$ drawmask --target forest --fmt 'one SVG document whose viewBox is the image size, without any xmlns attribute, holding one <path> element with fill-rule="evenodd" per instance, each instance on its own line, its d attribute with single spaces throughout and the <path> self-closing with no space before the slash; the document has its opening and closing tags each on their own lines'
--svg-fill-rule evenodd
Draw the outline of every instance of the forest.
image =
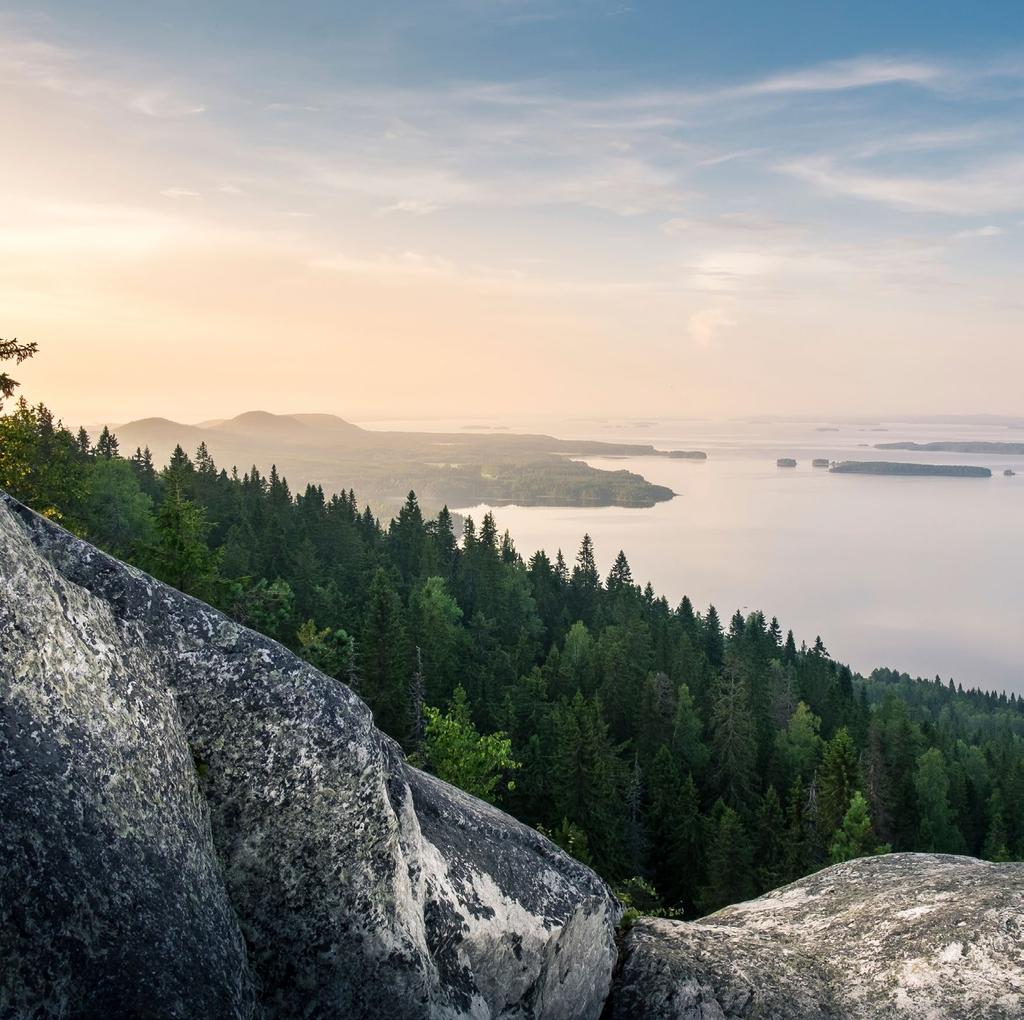
<svg viewBox="0 0 1024 1020">
<path fill-rule="evenodd" d="M 425 519 L 413 492 L 392 521 L 378 520 L 351 489 L 330 493 L 313 484 L 294 494 L 280 473 L 219 467 L 203 445 L 191 454 L 180 448 L 160 467 L 145 449 L 123 450 L 109 429 L 94 437 L 67 429 L 44 407 L 20 400 L 0 418 L 0 488 L 97 545 L 270 636 L 359 693 L 415 763 L 509 811 L 597 870 L 639 912 L 691 917 L 758 894 L 835 862 L 893 849 L 966 853 L 997 861 L 1024 857 L 1024 704 L 1021 699 L 881 669 L 864 678 L 832 659 L 820 637 L 807 646 L 765 612 L 723 614 L 685 598 L 675 605 L 634 578 L 622 551 L 606 577 L 600 576 L 589 536 L 573 551 L 522 555 L 490 514 L 455 531 L 448 509 Z M 15 383 L 4 374 L 0 394 L 10 397 Z"/>
</svg>

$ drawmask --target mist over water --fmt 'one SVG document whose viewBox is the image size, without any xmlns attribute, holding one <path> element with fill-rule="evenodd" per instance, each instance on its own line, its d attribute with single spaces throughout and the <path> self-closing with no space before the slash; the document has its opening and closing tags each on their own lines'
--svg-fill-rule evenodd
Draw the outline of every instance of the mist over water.
<svg viewBox="0 0 1024 1020">
<path fill-rule="evenodd" d="M 893 441 L 966 440 L 1024 441 L 1024 432 L 1007 428 L 957 425 L 842 425 L 823 432 L 824 424 L 596 423 L 551 423 L 544 426 L 555 434 L 651 443 L 660 448 L 705 449 L 708 462 L 639 458 L 590 460 L 597 467 L 626 468 L 674 489 L 679 496 L 652 509 L 495 507 L 499 529 L 508 528 L 524 558 L 543 547 L 552 557 L 560 547 L 571 564 L 584 531 L 593 536 L 601 570 L 606 572 L 619 548 L 625 549 L 636 581 L 651 584 L 674 604 L 687 593 L 701 611 L 712 602 L 726 622 L 735 609 L 762 610 L 809 644 L 820 634 L 832 655 L 863 672 L 885 665 L 916 675 L 950 677 L 964 685 L 1024 693 L 1024 604 L 1020 601 L 1024 559 L 1024 457 L 873 450 L 873 443 Z M 838 475 L 810 465 L 813 457 L 984 465 L 993 470 L 991 479 Z M 796 457 L 795 469 L 777 468 L 777 457 Z M 479 520 L 487 506 L 458 508 Z M 1019 471 L 1016 477 L 1003 477 L 1006 466 Z"/>
</svg>

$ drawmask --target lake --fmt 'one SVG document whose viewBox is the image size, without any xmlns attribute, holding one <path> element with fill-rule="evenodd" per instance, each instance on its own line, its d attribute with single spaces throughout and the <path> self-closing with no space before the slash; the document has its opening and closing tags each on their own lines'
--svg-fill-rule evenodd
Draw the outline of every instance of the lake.
<svg viewBox="0 0 1024 1020">
<path fill-rule="evenodd" d="M 725 622 L 736 608 L 764 611 L 810 644 L 819 633 L 832 655 L 864 673 L 879 665 L 992 689 L 1024 691 L 1024 457 L 872 450 L 863 446 L 886 441 L 973 440 L 1024 441 L 1024 431 L 992 426 L 843 424 L 824 432 L 825 424 L 654 422 L 507 422 L 516 431 L 529 428 L 562 436 L 652 443 L 658 448 L 706 449 L 707 462 L 643 458 L 590 459 L 595 466 L 631 469 L 678 492 L 677 497 L 652 509 L 501 507 L 494 510 L 500 529 L 509 528 L 523 557 L 542 547 L 553 556 L 560 547 L 571 564 L 583 532 L 590 532 L 604 573 L 620 548 L 625 550 L 637 582 L 649 581 L 674 604 L 686 593 L 700 610 L 713 602 Z M 810 466 L 813 457 L 975 464 L 993 468 L 991 479 L 840 475 Z M 458 423 L 424 422 L 418 428 L 456 430 Z M 777 468 L 777 457 L 796 457 L 796 468 Z M 458 508 L 479 520 L 487 506 Z M 1023 473 L 1004 478 L 1005 466 Z"/>
</svg>

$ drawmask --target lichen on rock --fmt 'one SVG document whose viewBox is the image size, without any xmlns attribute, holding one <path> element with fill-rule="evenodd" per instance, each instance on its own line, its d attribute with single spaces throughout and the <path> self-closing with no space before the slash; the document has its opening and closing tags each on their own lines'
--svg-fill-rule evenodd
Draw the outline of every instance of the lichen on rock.
<svg viewBox="0 0 1024 1020">
<path fill-rule="evenodd" d="M 597 1017 L 610 983 L 619 906 L 602 881 L 530 828 L 407 765 L 397 745 L 375 729 L 369 709 L 344 685 L 319 673 L 277 644 L 88 545 L 0 494 L 0 1005 L 0 1017 L 64 1017 Z"/>
<path fill-rule="evenodd" d="M 891 854 L 839 864 L 754 900 L 736 904 L 694 923 L 649 919 L 641 920 L 630 931 L 612 999 L 614 1020 L 872 1020 L 886 1016 L 911 1020 L 1010 1020 L 1024 1015 L 1024 863 L 995 864 L 964 857 L 929 854 Z"/>
</svg>

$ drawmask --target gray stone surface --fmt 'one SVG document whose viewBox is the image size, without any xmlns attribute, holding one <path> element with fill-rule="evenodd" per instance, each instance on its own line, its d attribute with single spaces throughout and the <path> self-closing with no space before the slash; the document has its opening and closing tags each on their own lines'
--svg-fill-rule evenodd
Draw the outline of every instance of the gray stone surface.
<svg viewBox="0 0 1024 1020">
<path fill-rule="evenodd" d="M 375 730 L 368 708 L 344 685 L 322 675 L 271 641 L 97 550 L 0 495 L 0 1017 L 392 1017 L 596 1017 L 604 1004 L 615 956 L 613 929 L 620 908 L 601 881 L 527 826 L 406 765 L 396 745 Z"/>
<path fill-rule="evenodd" d="M 1024 863 L 992 864 L 965 857 L 919 854 L 896 854 L 839 864 L 760 898 L 730 907 L 695 923 L 643 919 L 629 933 L 609 1012 L 615 1020 L 874 1020 L 891 1017 L 906 1020 L 1008 1020 L 1024 1016 Z"/>
</svg>

